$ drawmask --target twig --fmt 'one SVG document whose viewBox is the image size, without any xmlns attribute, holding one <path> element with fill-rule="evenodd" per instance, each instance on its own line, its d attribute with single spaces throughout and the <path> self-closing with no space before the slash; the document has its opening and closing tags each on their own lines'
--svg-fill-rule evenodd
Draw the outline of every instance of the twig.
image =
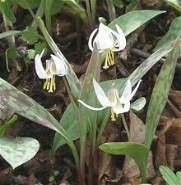
<svg viewBox="0 0 181 185">
<path fill-rule="evenodd" d="M 141 50 L 134 48 L 132 48 L 131 50 L 131 54 L 132 53 L 136 55 L 146 59 L 147 58 L 152 54 L 150 54 L 145 52 Z M 176 67 L 177 69 L 181 69 L 181 64 L 178 64 L 177 62 Z M 165 61 L 164 57 L 163 59 L 162 57 L 160 60 L 161 63 L 164 63 Z"/>
</svg>

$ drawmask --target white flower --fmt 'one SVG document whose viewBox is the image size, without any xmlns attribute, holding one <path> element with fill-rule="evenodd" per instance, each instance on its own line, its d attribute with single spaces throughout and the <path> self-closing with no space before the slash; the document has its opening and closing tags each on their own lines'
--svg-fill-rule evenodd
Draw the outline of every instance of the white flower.
<svg viewBox="0 0 181 185">
<path fill-rule="evenodd" d="M 102 110 L 108 107 L 111 107 L 111 115 L 112 121 L 115 121 L 115 113 L 117 117 L 119 115 L 117 114 L 128 112 L 130 109 L 130 102 L 133 97 L 135 94 L 141 82 L 141 79 L 138 83 L 133 91 L 132 92 L 131 82 L 129 79 L 126 84 L 126 85 L 122 94 L 120 98 L 119 97 L 118 91 L 114 83 L 112 86 L 110 90 L 108 92 L 108 97 L 98 83 L 93 78 L 93 84 L 94 88 L 97 98 L 102 106 L 101 108 L 96 108 L 88 105 L 82 101 L 80 100 L 78 100 L 81 104 L 90 109 L 93 110 L 97 111 Z"/>
<path fill-rule="evenodd" d="M 93 51 L 94 42 L 95 44 L 96 42 L 99 51 L 101 52 L 105 52 L 105 56 L 106 55 L 104 68 L 106 69 L 110 66 L 115 64 L 114 57 L 114 52 L 123 50 L 126 46 L 126 39 L 123 32 L 119 26 L 117 25 L 115 25 L 117 32 L 113 31 L 113 30 L 106 26 L 102 23 L 100 23 L 99 28 L 100 29 L 95 29 L 91 34 L 89 40 L 88 45 L 91 51 Z M 95 38 L 95 36 L 96 32 L 97 34 Z"/>
<path fill-rule="evenodd" d="M 45 83 L 44 84 L 43 89 L 47 89 L 49 91 L 47 92 L 52 92 L 56 89 L 55 76 L 55 75 L 62 76 L 66 75 L 67 71 L 67 67 L 65 61 L 64 63 L 64 59 L 61 56 L 57 54 L 57 56 L 53 55 L 51 55 L 51 59 L 47 60 L 46 61 L 46 66 L 45 70 L 42 64 L 41 58 L 44 52 L 44 49 L 41 54 L 37 54 L 35 57 L 35 69 L 37 74 L 40 79 L 46 79 Z"/>
</svg>

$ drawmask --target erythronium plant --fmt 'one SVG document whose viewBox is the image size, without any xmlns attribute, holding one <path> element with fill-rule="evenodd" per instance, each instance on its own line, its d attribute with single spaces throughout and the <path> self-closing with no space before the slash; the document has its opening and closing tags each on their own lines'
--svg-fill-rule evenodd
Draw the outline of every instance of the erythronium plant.
<svg viewBox="0 0 181 185">
<path fill-rule="evenodd" d="M 91 51 L 93 50 L 94 43 L 96 42 L 98 49 L 100 53 L 105 52 L 105 63 L 103 68 L 105 68 L 106 69 L 115 64 L 114 53 L 115 52 L 123 50 L 126 46 L 126 39 L 122 30 L 118 25 L 115 25 L 117 32 L 113 31 L 113 30 L 106 26 L 102 23 L 100 23 L 99 28 L 94 30 L 90 36 L 89 40 L 88 45 Z M 97 36 L 96 34 L 97 32 Z"/>
<path fill-rule="evenodd" d="M 93 85 L 96 95 L 97 98 L 102 106 L 102 107 L 99 108 L 93 107 L 87 104 L 81 100 L 78 100 L 80 103 L 89 109 L 96 111 L 99 111 L 109 107 L 111 108 L 111 119 L 112 121 L 116 121 L 116 116 L 117 118 L 119 113 L 121 116 L 122 122 L 124 126 L 128 136 L 128 139 L 130 142 L 131 138 L 130 133 L 123 113 L 125 113 L 129 111 L 131 107 L 131 106 L 130 102 L 133 97 L 135 94 L 141 82 L 141 79 L 138 83 L 133 91 L 132 92 L 131 82 L 129 79 L 126 84 L 123 92 L 120 98 L 119 95 L 119 94 L 115 84 L 113 83 L 111 88 L 108 92 L 108 97 L 105 93 L 98 83 L 97 83 L 95 79 L 93 79 Z"/>
<path fill-rule="evenodd" d="M 47 89 L 49 91 L 47 92 L 52 92 L 56 89 L 55 76 L 55 75 L 62 76 L 63 76 L 67 74 L 67 67 L 65 63 L 63 58 L 59 55 L 57 53 L 57 56 L 53 55 L 50 55 L 52 59 L 46 60 L 46 68 L 44 69 L 41 59 L 43 55 L 44 51 L 44 50 L 40 53 L 42 54 L 37 54 L 35 58 L 35 69 L 37 74 L 40 79 L 46 79 L 45 83 L 44 84 L 43 89 Z"/>
<path fill-rule="evenodd" d="M 115 115 L 118 116 L 118 114 L 121 114 L 129 111 L 131 106 L 130 102 L 133 97 L 135 94 L 141 82 L 141 80 L 138 82 L 134 90 L 132 92 L 131 82 L 129 79 L 126 84 L 123 92 L 120 98 L 119 95 L 119 94 L 115 84 L 113 83 L 110 90 L 108 92 L 108 97 L 105 93 L 101 87 L 96 81 L 97 80 L 93 79 L 93 85 L 97 98 L 102 106 L 101 108 L 96 108 L 86 104 L 83 101 L 79 100 L 78 101 L 86 107 L 92 110 L 99 111 L 104 109 L 108 107 L 111 107 L 111 119 L 112 121 L 116 121 Z"/>
</svg>

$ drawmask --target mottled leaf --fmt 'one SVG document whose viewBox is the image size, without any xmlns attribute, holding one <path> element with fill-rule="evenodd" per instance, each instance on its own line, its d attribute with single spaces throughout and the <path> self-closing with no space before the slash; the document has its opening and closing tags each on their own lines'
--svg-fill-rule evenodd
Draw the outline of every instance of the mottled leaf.
<svg viewBox="0 0 181 185">
<path fill-rule="evenodd" d="M 4 80 L 0 78 L 0 100 L 1 104 L 5 106 L 24 117 L 25 117 L 34 122 L 47 127 L 54 130 L 58 132 L 61 136 L 68 144 L 72 150 L 74 155 L 78 155 L 75 153 L 76 149 L 71 138 L 64 129 L 52 115 L 44 108 L 32 99 L 22 92 L 20 91 Z"/>
<path fill-rule="evenodd" d="M 159 50 L 154 53 L 148 58 L 139 65 L 128 78 L 128 80 L 131 80 L 132 87 L 133 86 L 149 71 L 161 58 L 169 53 L 172 49 L 174 45 L 174 43 L 175 41 L 171 42 L 170 42 L 164 45 L 165 46 L 159 49 Z"/>
<path fill-rule="evenodd" d="M 115 26 L 116 24 L 120 26 L 123 31 L 125 36 L 129 35 L 131 33 L 138 28 L 148 21 L 152 19 L 154 17 L 160 14 L 165 13 L 165 11 L 146 10 L 138 10 L 140 11 L 136 11 L 130 12 L 119 17 L 114 20 L 108 25 L 111 29 L 116 30 Z"/>
<path fill-rule="evenodd" d="M 175 67 L 177 62 L 179 47 L 179 41 L 177 41 L 174 45 L 174 49 L 170 52 L 165 62 L 162 67 L 160 72 L 158 76 L 153 90 L 149 104 L 149 105 L 146 118 L 146 122 L 145 141 L 145 145 L 149 148 L 150 148 L 152 140 L 154 136 L 160 117 L 163 110 L 165 106 L 168 96 L 172 82 L 175 70 Z"/>
<path fill-rule="evenodd" d="M 36 139 L 27 137 L 23 137 L 19 138 L 10 139 L 6 138 L 0 138 L 0 155 L 11 165 L 13 169 L 25 163 L 34 157 L 38 151 L 40 146 L 38 141 Z"/>
<path fill-rule="evenodd" d="M 174 41 L 174 40 L 178 38 L 176 37 L 181 37 L 181 16 L 176 18 L 172 21 L 172 22 L 168 31 L 165 36 L 162 37 L 157 44 L 154 50 L 154 51 L 158 51 L 161 47 L 163 47 L 169 43 L 170 42 Z M 181 57 L 181 47 L 179 50 L 179 57 Z"/>
</svg>

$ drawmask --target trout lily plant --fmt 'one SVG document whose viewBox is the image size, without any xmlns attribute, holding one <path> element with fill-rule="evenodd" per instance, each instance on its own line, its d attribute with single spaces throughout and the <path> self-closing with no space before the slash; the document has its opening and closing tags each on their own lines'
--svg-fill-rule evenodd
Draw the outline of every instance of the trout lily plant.
<svg viewBox="0 0 181 185">
<path fill-rule="evenodd" d="M 93 51 L 94 43 L 96 43 L 99 51 L 101 53 L 105 52 L 105 63 L 103 67 L 105 69 L 106 69 L 115 64 L 115 60 L 114 53 L 115 52 L 123 50 L 126 46 L 126 39 L 122 30 L 118 25 L 115 25 L 117 32 L 113 31 L 113 30 L 106 26 L 102 23 L 100 23 L 99 28 L 94 30 L 90 36 L 89 40 L 88 45 L 91 51 Z M 97 36 L 96 34 L 97 32 Z"/>
<path fill-rule="evenodd" d="M 119 95 L 116 85 L 113 83 L 110 90 L 109 89 L 108 94 L 107 96 L 101 87 L 96 81 L 97 80 L 93 79 L 93 85 L 95 92 L 97 98 L 102 106 L 101 108 L 96 108 L 89 105 L 80 100 L 78 100 L 80 103 L 89 109 L 93 110 L 98 111 L 105 109 L 105 108 L 110 107 L 111 109 L 111 119 L 112 121 L 116 121 L 116 118 L 114 117 L 118 117 L 118 114 L 124 113 L 129 111 L 131 106 L 130 102 L 133 97 L 138 89 L 139 86 L 141 82 L 141 79 L 138 83 L 133 91 L 132 90 L 131 82 L 129 79 L 126 84 L 123 92 L 120 98 Z"/>
<path fill-rule="evenodd" d="M 24 116 L 32 121 L 57 131 L 53 144 L 54 152 L 61 146 L 66 143 L 69 145 L 74 158 L 79 180 L 79 185 L 92 185 L 97 181 L 93 178 L 97 176 L 96 165 L 98 154 L 98 148 L 110 116 L 112 121 L 115 121 L 117 116 L 120 115 L 119 121 L 123 124 L 128 135 L 128 140 L 132 141 L 130 136 L 129 129 L 126 124 L 124 113 L 128 112 L 134 106 L 130 102 L 137 91 L 143 76 L 157 61 L 176 47 L 175 45 L 166 45 L 168 52 L 163 48 L 157 53 L 152 55 L 146 60 L 126 79 L 117 79 L 113 82 L 109 80 L 100 85 L 96 82 L 100 79 L 101 65 L 101 54 L 105 54 L 105 62 L 103 68 L 106 69 L 115 64 L 114 52 L 123 50 L 126 46 L 126 39 L 122 30 L 117 24 L 121 25 L 125 33 L 129 34 L 154 16 L 159 14 L 153 12 L 150 14 L 150 18 L 147 18 L 143 21 L 139 20 L 143 13 L 137 16 L 137 12 L 130 12 L 125 22 L 125 17 L 118 18 L 112 25 L 115 25 L 115 31 L 101 23 L 99 24 L 99 28 L 95 29 L 90 36 L 88 45 L 92 53 L 91 59 L 87 68 L 83 83 L 81 83 L 70 64 L 68 62 L 45 28 L 43 20 L 39 17 L 35 19 L 44 37 L 54 54 L 50 55 L 50 59 L 45 61 L 45 68 L 42 62 L 43 51 L 35 57 L 35 69 L 39 78 L 46 80 L 43 86 L 48 92 L 52 92 L 56 90 L 55 76 L 64 76 L 64 82 L 72 104 L 66 110 L 59 122 L 45 109 L 36 102 L 22 92 L 17 89 L 0 78 L 0 102 L 20 115 Z M 137 163 L 140 161 L 142 181 L 146 183 L 146 159 L 148 155 L 148 150 L 145 145 L 133 142 L 126 142 L 127 144 L 121 142 L 119 146 L 116 146 L 116 152 L 113 151 L 114 147 L 110 147 L 110 153 L 124 155 L 132 156 Z M 147 127 L 148 132 L 145 136 L 147 146 L 150 147 L 157 124 L 153 123 Z M 172 70 L 168 70 L 160 77 L 165 84 L 157 84 L 161 86 L 158 90 L 163 89 L 162 87 L 167 85 L 170 79 L 170 74 L 174 74 Z M 158 105 L 153 103 L 153 109 L 150 110 L 162 112 L 161 108 L 156 110 L 154 106 L 162 106 L 162 101 L 158 92 L 159 97 L 155 96 L 156 100 L 150 103 L 159 101 Z M 146 100 L 142 98 L 142 104 L 138 100 L 134 110 L 138 111 L 144 107 Z M 94 89 L 97 98 L 102 107 L 97 107 L 97 103 L 95 99 L 90 99 L 93 97 L 92 88 Z M 80 146 L 76 147 L 74 140 L 80 138 Z M 98 112 L 107 108 L 111 108 L 106 112 Z M 154 121 L 151 111 L 149 119 Z M 90 150 L 87 150 L 87 144 L 90 144 Z M 148 139 L 150 128 L 151 126 L 151 135 Z M 89 157 L 88 162 L 86 164 L 86 157 Z M 132 86 L 137 84 L 133 91 Z M 131 16 L 135 18 L 133 23 Z M 171 54 L 170 59 L 175 58 Z M 166 95 L 162 98 L 166 101 Z M 175 66 L 168 63 L 171 67 Z M 90 100 L 93 104 L 89 105 Z M 107 152 L 107 149 L 101 150 Z M 120 153 L 123 151 L 129 153 Z M 161 52 L 162 56 L 158 57 Z M 166 88 L 168 93 L 169 87 Z M 124 147 L 122 151 L 120 147 Z M 86 172 L 90 173 L 87 176 Z M 119 89 L 122 90 L 120 94 Z M 129 21 L 130 27 L 128 26 Z"/>
<path fill-rule="evenodd" d="M 52 57 L 48 60 L 46 60 L 46 68 L 44 69 L 41 59 L 43 55 L 44 51 L 44 50 L 40 53 L 42 54 L 37 54 L 35 58 L 35 69 L 37 74 L 40 79 L 46 79 L 45 84 L 44 82 L 43 89 L 45 89 L 49 91 L 47 92 L 52 92 L 56 89 L 55 76 L 55 75 L 62 76 L 66 75 L 67 73 L 67 67 L 65 62 L 62 56 L 61 56 L 57 54 L 57 56 L 52 54 L 50 56 Z"/>
</svg>

